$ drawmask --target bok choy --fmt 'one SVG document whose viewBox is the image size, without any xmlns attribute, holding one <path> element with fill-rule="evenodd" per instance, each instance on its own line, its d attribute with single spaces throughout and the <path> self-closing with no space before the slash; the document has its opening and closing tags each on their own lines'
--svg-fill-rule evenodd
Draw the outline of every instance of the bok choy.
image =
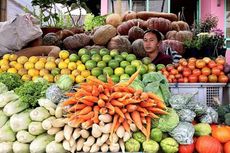
<svg viewBox="0 0 230 153">
<path fill-rule="evenodd" d="M 0 129 L 0 142 L 4 142 L 8 141 L 11 142 L 15 141 L 16 137 L 15 139 L 15 134 L 11 128 L 10 125 L 9 121 L 7 122 L 6 122 L 4 126 L 1 128 Z"/>
<path fill-rule="evenodd" d="M 16 153 L 29 153 L 29 144 L 27 144 L 21 143 L 17 141 L 13 143 L 13 152 Z"/>
<path fill-rule="evenodd" d="M 31 121 L 29 114 L 31 110 L 26 110 L 18 114 L 13 114 L 15 115 L 11 116 L 10 121 L 10 125 L 12 129 L 15 132 L 19 132 L 17 131 L 28 129 L 28 127 Z"/>
<path fill-rule="evenodd" d="M 30 145 L 30 152 L 33 153 L 41 153 L 46 151 L 46 146 L 52 141 L 54 141 L 54 137 L 50 135 L 46 134 L 41 134 L 43 135 L 40 135 L 34 139 Z"/>
</svg>

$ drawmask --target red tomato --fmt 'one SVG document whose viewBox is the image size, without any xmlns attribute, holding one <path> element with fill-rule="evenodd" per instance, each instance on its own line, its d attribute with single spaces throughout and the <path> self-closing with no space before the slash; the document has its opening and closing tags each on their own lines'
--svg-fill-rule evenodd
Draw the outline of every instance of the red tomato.
<svg viewBox="0 0 230 153">
<path fill-rule="evenodd" d="M 219 76 L 221 71 L 218 67 L 215 67 L 211 69 L 212 73 L 213 74 Z"/>
<path fill-rule="evenodd" d="M 184 83 L 188 83 L 189 81 L 187 77 L 184 77 Z"/>
<path fill-rule="evenodd" d="M 171 74 L 168 76 L 168 78 L 173 79 L 175 79 L 175 76 Z"/>
<path fill-rule="evenodd" d="M 213 74 L 209 75 L 208 78 L 209 82 L 214 83 L 216 83 L 218 80 L 217 76 Z"/>
<path fill-rule="evenodd" d="M 207 76 L 211 74 L 211 72 L 210 68 L 206 67 L 205 67 L 203 68 L 202 68 L 201 72 L 202 74 Z"/>
<path fill-rule="evenodd" d="M 187 77 L 191 75 L 191 70 L 187 68 L 183 70 L 183 76 Z"/>
<path fill-rule="evenodd" d="M 200 69 L 205 67 L 206 64 L 205 61 L 204 61 L 200 59 L 196 61 L 196 67 Z"/>
<path fill-rule="evenodd" d="M 201 60 L 205 61 L 206 64 L 210 62 L 212 60 L 208 57 L 205 57 Z"/>
<path fill-rule="evenodd" d="M 178 81 L 180 83 L 185 83 L 184 80 L 184 78 L 179 78 Z"/>
<path fill-rule="evenodd" d="M 188 78 L 190 83 L 197 83 L 198 81 L 198 77 L 194 75 L 190 75 Z"/>
<path fill-rule="evenodd" d="M 198 77 L 199 81 L 199 82 L 203 83 L 207 83 L 208 81 L 208 77 L 205 75 L 201 75 Z"/>
<path fill-rule="evenodd" d="M 184 58 L 182 58 L 179 60 L 179 64 L 183 64 L 181 63 L 186 62 L 188 61 Z"/>
<path fill-rule="evenodd" d="M 195 146 L 192 142 L 192 144 L 186 145 L 179 145 L 179 153 L 193 153 L 195 148 Z"/>
<path fill-rule="evenodd" d="M 201 75 L 201 73 L 200 69 L 194 69 L 192 72 L 193 75 L 197 76 Z"/>
<path fill-rule="evenodd" d="M 176 74 L 175 77 L 177 79 L 184 77 L 181 75 L 183 74 Z"/>
<path fill-rule="evenodd" d="M 197 59 L 193 57 L 189 58 L 188 61 L 190 63 L 194 63 L 194 65 Z"/>
<path fill-rule="evenodd" d="M 174 69 L 174 65 L 172 64 L 168 64 L 166 67 L 167 72 L 168 71 L 172 71 L 170 70 Z"/>
<path fill-rule="evenodd" d="M 162 74 L 166 77 L 170 76 L 169 75 L 169 72 L 168 71 L 164 71 Z"/>
<path fill-rule="evenodd" d="M 184 68 L 182 65 L 179 65 L 177 68 L 178 72 L 182 72 Z"/>
<path fill-rule="evenodd" d="M 195 64 L 193 64 L 189 63 L 187 67 L 191 70 L 194 70 L 196 68 Z"/>
<path fill-rule="evenodd" d="M 211 60 L 208 64 L 209 69 L 210 68 L 213 68 L 217 66 L 215 65 L 217 65 L 215 61 Z"/>
<path fill-rule="evenodd" d="M 223 65 L 225 64 L 225 59 L 221 57 L 217 57 L 219 58 L 216 58 L 215 62 L 218 64 Z"/>
<path fill-rule="evenodd" d="M 222 72 L 224 68 L 224 65 L 218 64 L 217 63 L 217 68 L 219 68 Z"/>
<path fill-rule="evenodd" d="M 228 81 L 228 77 L 225 75 L 220 75 L 218 78 L 218 82 L 223 83 L 227 83 Z"/>
<path fill-rule="evenodd" d="M 178 73 L 177 69 L 175 69 L 173 68 L 170 72 L 170 74 L 174 75 L 178 74 Z"/>
</svg>

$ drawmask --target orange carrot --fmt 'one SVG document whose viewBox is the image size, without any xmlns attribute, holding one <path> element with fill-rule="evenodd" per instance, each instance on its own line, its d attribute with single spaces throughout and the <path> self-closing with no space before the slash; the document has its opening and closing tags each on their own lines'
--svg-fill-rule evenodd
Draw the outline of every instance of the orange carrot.
<svg viewBox="0 0 230 153">
<path fill-rule="evenodd" d="M 132 97 L 132 94 L 131 93 L 127 93 L 125 94 L 124 92 L 124 96 L 120 98 L 118 98 L 118 101 L 124 101 L 124 100 Z"/>
<path fill-rule="evenodd" d="M 78 118 L 81 118 L 85 121 L 90 119 L 94 117 L 94 112 L 90 112 L 88 113 L 83 115 L 79 115 Z"/>
<path fill-rule="evenodd" d="M 141 115 L 141 120 L 143 124 L 146 124 L 147 122 L 144 116 L 143 118 Z"/>
<path fill-rule="evenodd" d="M 91 96 L 92 94 L 92 93 L 87 91 L 83 89 L 81 89 L 77 91 L 77 95 L 74 96 L 78 97 L 86 96 Z M 78 96 L 78 95 L 79 95 L 80 96 Z"/>
<path fill-rule="evenodd" d="M 114 128 L 114 132 L 116 132 L 121 123 L 119 122 L 119 118 Z"/>
<path fill-rule="evenodd" d="M 128 86 L 136 79 L 139 73 L 140 69 L 140 67 L 129 79 L 127 82 L 121 82 L 116 85 L 118 85 L 127 87 Z"/>
<path fill-rule="evenodd" d="M 98 114 L 99 116 L 99 110 L 100 110 L 99 106 L 94 106 L 93 110 L 94 112 L 94 117 L 92 119 L 93 123 L 99 123 Z"/>
<path fill-rule="evenodd" d="M 166 109 L 166 105 L 164 104 L 163 100 L 162 100 L 156 95 L 153 93 L 149 92 L 147 93 L 149 97 L 155 101 L 157 105 L 157 107 L 164 109 Z"/>
<path fill-rule="evenodd" d="M 78 110 L 84 109 L 87 105 L 83 104 L 76 104 L 72 106 L 68 109 L 68 112 L 72 112 Z"/>
<path fill-rule="evenodd" d="M 140 113 L 141 118 L 142 117 L 145 117 L 149 114 L 141 113 Z"/>
<path fill-rule="evenodd" d="M 148 116 L 152 118 L 158 118 L 160 117 L 151 112 L 149 112 Z"/>
<path fill-rule="evenodd" d="M 109 86 L 114 86 L 115 83 L 114 83 L 112 79 L 108 74 L 107 72 L 107 81 Z"/>
<path fill-rule="evenodd" d="M 162 101 L 157 101 L 157 107 L 161 108 L 162 109 L 166 109 L 167 108 L 164 102 Z"/>
<path fill-rule="evenodd" d="M 92 111 L 92 107 L 90 106 L 88 106 L 86 107 L 79 112 L 78 115 L 82 115 L 87 114 Z"/>
<path fill-rule="evenodd" d="M 137 106 L 137 111 L 141 112 L 147 115 L 148 114 L 148 110 L 146 110 L 146 109 L 139 106 Z"/>
<path fill-rule="evenodd" d="M 135 93 L 135 89 L 131 87 L 126 87 L 127 92 L 132 93 L 132 94 Z"/>
<path fill-rule="evenodd" d="M 126 108 L 128 112 L 132 112 L 136 110 L 137 109 L 137 105 L 129 104 L 126 106 Z"/>
<path fill-rule="evenodd" d="M 106 103 L 106 108 L 107 108 L 113 112 L 115 112 L 115 109 L 112 104 L 111 106 L 111 103 Z"/>
<path fill-rule="evenodd" d="M 105 101 L 103 99 L 99 99 L 98 102 L 98 106 L 100 107 L 104 107 L 105 105 Z"/>
<path fill-rule="evenodd" d="M 106 96 L 106 95 L 101 93 L 100 95 L 99 93 L 99 99 L 105 100 L 106 101 L 110 99 Z"/>
<path fill-rule="evenodd" d="M 101 93 L 104 92 L 104 88 L 103 85 L 99 84 L 98 86 L 98 90 L 100 94 Z"/>
<path fill-rule="evenodd" d="M 110 92 L 108 88 L 105 88 L 104 90 L 104 94 L 108 97 L 110 97 Z"/>
<path fill-rule="evenodd" d="M 120 116 L 123 118 L 125 118 L 124 114 L 119 107 L 113 107 L 115 108 L 115 112 Z"/>
<path fill-rule="evenodd" d="M 92 95 L 96 97 L 100 94 L 99 93 L 98 88 L 94 85 L 92 88 Z"/>
<path fill-rule="evenodd" d="M 150 137 L 151 125 L 151 118 L 150 117 L 146 117 L 146 121 L 147 121 L 146 125 L 147 135 L 147 139 L 148 141 Z"/>
<path fill-rule="evenodd" d="M 146 101 L 144 102 L 140 102 L 139 105 L 144 108 L 147 107 L 151 107 L 156 106 L 156 104 L 152 102 Z"/>
<path fill-rule="evenodd" d="M 90 119 L 82 123 L 82 127 L 84 127 L 84 129 L 87 129 L 91 127 L 94 122 Z"/>
<path fill-rule="evenodd" d="M 125 113 L 125 117 L 128 121 L 130 121 L 128 120 L 133 121 L 129 113 L 127 112 Z"/>
<path fill-rule="evenodd" d="M 97 102 L 98 101 L 98 97 L 92 96 L 87 96 L 83 97 L 83 99 L 91 102 Z"/>
<path fill-rule="evenodd" d="M 125 112 L 126 114 L 127 110 L 126 108 L 122 108 L 121 110 L 124 114 Z"/>
<path fill-rule="evenodd" d="M 72 97 L 76 94 L 74 93 L 68 92 L 70 93 L 65 93 L 65 95 L 69 97 Z"/>
<path fill-rule="evenodd" d="M 89 106 L 93 106 L 95 104 L 91 101 L 86 100 L 82 98 L 78 100 L 84 104 L 88 105 Z"/>
<path fill-rule="evenodd" d="M 167 114 L 169 113 L 159 108 L 154 107 L 150 107 L 150 108 L 147 109 L 149 110 L 153 113 L 158 114 L 164 115 L 162 114 Z"/>
<path fill-rule="evenodd" d="M 115 113 L 115 111 L 111 110 L 109 110 L 109 114 L 112 115 L 116 114 Z"/>
<path fill-rule="evenodd" d="M 111 103 L 114 107 L 115 106 L 121 107 L 125 105 L 124 104 L 114 99 L 112 101 L 111 99 Z"/>
<path fill-rule="evenodd" d="M 125 105 L 131 104 L 134 100 L 135 99 L 130 98 L 128 99 L 126 99 L 121 102 Z"/>
<path fill-rule="evenodd" d="M 140 115 L 141 114 L 137 111 L 133 111 L 131 114 L 132 119 L 137 127 L 138 127 L 141 131 L 143 127 Z"/>
<path fill-rule="evenodd" d="M 115 113 L 113 120 L 112 126 L 110 130 L 110 139 L 112 142 L 112 136 L 115 131 L 114 130 L 115 127 L 118 123 L 117 124 L 119 116 L 116 114 Z"/>
<path fill-rule="evenodd" d="M 125 131 L 130 133 L 130 127 L 127 121 L 125 119 L 122 123 L 123 128 L 124 126 Z"/>
<path fill-rule="evenodd" d="M 147 100 L 148 98 L 148 94 L 144 92 L 142 92 L 140 98 L 143 100 Z"/>
<path fill-rule="evenodd" d="M 81 118 L 75 118 L 71 120 L 69 120 L 69 124 L 73 127 L 79 127 L 80 124 L 84 122 L 85 121 Z"/>
<path fill-rule="evenodd" d="M 67 99 L 67 100 L 62 103 L 62 106 L 66 106 L 71 105 L 77 103 L 77 100 L 76 99 L 72 97 L 72 98 Z"/>
<path fill-rule="evenodd" d="M 99 111 L 101 115 L 102 113 L 102 115 L 108 113 L 108 109 L 104 107 L 102 107 L 102 109 L 101 107 Z"/>
<path fill-rule="evenodd" d="M 92 86 L 86 83 L 83 84 L 82 85 L 81 83 L 80 88 L 88 92 L 92 92 L 93 89 Z"/>
<path fill-rule="evenodd" d="M 110 99 L 117 99 L 122 97 L 123 96 L 125 95 L 121 92 L 113 92 L 110 97 Z"/>
<path fill-rule="evenodd" d="M 119 118 L 119 123 L 122 123 L 124 120 L 124 118 L 120 117 Z"/>
<path fill-rule="evenodd" d="M 134 93 L 135 98 L 136 97 L 140 97 L 142 93 L 142 90 L 138 89 L 140 90 L 136 90 Z"/>
</svg>

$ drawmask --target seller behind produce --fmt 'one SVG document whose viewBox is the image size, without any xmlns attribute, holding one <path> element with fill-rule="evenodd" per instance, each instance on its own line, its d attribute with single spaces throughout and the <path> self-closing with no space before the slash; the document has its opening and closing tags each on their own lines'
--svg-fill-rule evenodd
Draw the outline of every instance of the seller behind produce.
<svg viewBox="0 0 230 153">
<path fill-rule="evenodd" d="M 171 64 L 173 62 L 171 57 L 168 55 L 164 54 L 164 53 L 159 51 L 159 47 L 162 40 L 162 35 L 158 30 L 152 29 L 154 30 L 146 30 L 144 34 L 144 39 L 143 37 L 144 45 L 143 43 L 145 51 L 152 61 L 152 63 L 156 65 L 159 64 L 165 64 L 163 65 Z"/>
</svg>

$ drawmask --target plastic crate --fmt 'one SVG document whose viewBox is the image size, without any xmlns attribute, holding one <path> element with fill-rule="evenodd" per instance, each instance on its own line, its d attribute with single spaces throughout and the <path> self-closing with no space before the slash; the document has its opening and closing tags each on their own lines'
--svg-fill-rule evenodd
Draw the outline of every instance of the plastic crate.
<svg viewBox="0 0 230 153">
<path fill-rule="evenodd" d="M 195 97 L 194 95 L 194 100 L 205 103 L 209 106 L 214 107 L 216 105 L 213 99 L 213 97 L 218 97 L 221 103 L 223 99 L 223 87 L 227 84 L 225 83 L 170 83 L 170 90 L 172 94 L 184 94 L 189 93 L 193 94 L 196 93 Z"/>
</svg>

